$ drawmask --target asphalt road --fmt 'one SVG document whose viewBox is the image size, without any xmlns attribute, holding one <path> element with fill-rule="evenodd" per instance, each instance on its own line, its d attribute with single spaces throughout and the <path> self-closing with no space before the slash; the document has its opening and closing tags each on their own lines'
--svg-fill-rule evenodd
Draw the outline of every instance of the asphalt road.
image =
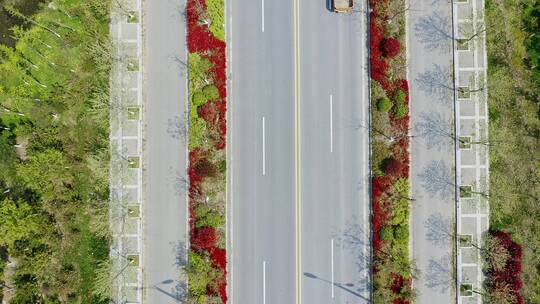
<svg viewBox="0 0 540 304">
<path fill-rule="evenodd" d="M 180 276 L 180 265 L 185 258 L 186 230 L 186 197 L 178 178 L 184 176 L 186 171 L 186 143 L 180 136 L 181 126 L 185 124 L 184 115 L 186 107 L 186 77 L 179 64 L 175 61 L 175 57 L 186 59 L 185 42 L 185 23 L 180 15 L 186 0 L 146 1 L 144 20 L 146 42 L 145 59 L 145 84 L 146 96 L 145 100 L 146 114 L 146 162 L 147 160 L 144 234 L 144 262 L 143 266 L 144 284 L 144 303 L 180 303 L 182 284 L 179 280 Z"/>
<path fill-rule="evenodd" d="M 364 65 L 367 57 L 364 18 L 363 13 L 337 14 L 330 11 L 319 1 L 300 0 L 300 7 L 301 128 L 302 152 L 301 159 L 302 181 L 302 271 L 304 276 L 302 284 L 303 303 L 367 303 L 368 294 L 367 267 L 369 231 L 368 165 L 368 136 L 367 123 L 368 107 L 367 72 Z M 356 4 L 359 11 L 361 3 Z"/>
<path fill-rule="evenodd" d="M 232 236 L 231 303 L 293 303 L 295 295 L 294 274 L 295 262 L 294 207 L 294 156 L 293 111 L 294 107 L 293 84 L 292 10 L 284 9 L 291 5 L 287 0 L 267 1 L 265 8 L 266 32 L 262 32 L 262 3 L 258 1 L 231 1 L 230 47 L 231 53 L 229 64 L 232 74 L 231 92 L 230 96 L 232 148 L 231 154 L 232 176 L 231 180 L 232 200 L 232 213 L 228 220 L 232 227 Z"/>
<path fill-rule="evenodd" d="M 236 0 L 230 2 L 229 38 L 231 83 L 230 100 L 230 162 L 231 170 L 230 183 L 231 209 L 229 213 L 231 268 L 231 303 L 295 303 L 297 274 L 301 279 L 303 303 L 328 303 L 332 301 L 332 287 L 335 303 L 363 303 L 367 284 L 365 270 L 362 266 L 368 248 L 364 236 L 368 230 L 367 167 L 367 131 L 364 127 L 367 112 L 366 81 L 362 57 L 366 55 L 359 12 L 344 17 L 327 11 L 323 3 L 300 0 L 300 54 L 301 127 L 300 140 L 302 147 L 300 161 L 302 198 L 301 227 L 301 273 L 296 273 L 295 194 L 295 91 L 293 6 L 291 1 L 258 1 Z M 332 95 L 332 110 L 330 110 L 330 95 Z"/>
</svg>

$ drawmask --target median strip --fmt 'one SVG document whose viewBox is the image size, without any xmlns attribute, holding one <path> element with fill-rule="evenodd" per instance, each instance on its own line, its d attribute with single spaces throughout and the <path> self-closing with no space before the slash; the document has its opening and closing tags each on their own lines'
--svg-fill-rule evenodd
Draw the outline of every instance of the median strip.
<svg viewBox="0 0 540 304">
<path fill-rule="evenodd" d="M 199 303 L 227 303 L 227 268 L 225 216 L 226 210 L 226 108 L 226 45 L 224 41 L 224 0 L 188 0 L 186 10 L 188 34 L 189 98 L 189 166 L 188 170 L 189 180 L 189 245 L 188 263 L 186 270 L 188 277 L 188 301 Z"/>
<path fill-rule="evenodd" d="M 411 303 L 413 299 L 411 264 L 409 253 L 409 212 L 410 205 L 409 158 L 409 89 L 406 77 L 405 28 L 405 2 L 401 0 L 388 0 L 380 1 L 370 0 L 370 50 L 371 70 L 372 164 L 373 254 L 373 303 Z M 389 13 L 392 11 L 400 11 L 401 13 Z"/>
</svg>

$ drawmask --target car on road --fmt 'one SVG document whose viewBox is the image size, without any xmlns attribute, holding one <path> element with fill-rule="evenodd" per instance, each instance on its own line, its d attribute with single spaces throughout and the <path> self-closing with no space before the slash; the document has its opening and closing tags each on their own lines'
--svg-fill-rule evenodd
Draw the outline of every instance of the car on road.
<svg viewBox="0 0 540 304">
<path fill-rule="evenodd" d="M 354 0 L 332 0 L 333 4 L 333 8 L 334 12 L 341 13 L 345 13 L 349 12 L 353 9 L 354 5 Z"/>
</svg>

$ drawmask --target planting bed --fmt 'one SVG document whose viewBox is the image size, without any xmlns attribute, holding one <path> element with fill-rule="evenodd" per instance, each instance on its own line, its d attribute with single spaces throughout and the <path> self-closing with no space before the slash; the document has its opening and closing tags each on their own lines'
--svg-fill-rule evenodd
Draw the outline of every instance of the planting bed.
<svg viewBox="0 0 540 304">
<path fill-rule="evenodd" d="M 486 269 L 486 276 L 484 300 L 489 303 L 508 303 L 523 304 L 525 301 L 521 291 L 523 284 L 520 276 L 522 268 L 522 246 L 513 241 L 509 233 L 501 231 L 489 231 L 490 244 L 485 247 L 483 251 Z"/>
<path fill-rule="evenodd" d="M 410 200 L 409 167 L 409 90 L 406 78 L 406 59 L 404 42 L 405 24 L 405 4 L 403 0 L 370 0 L 370 43 L 372 122 L 372 166 L 373 254 L 373 303 L 389 303 L 400 304 L 411 303 L 414 297 L 412 288 L 411 265 L 409 254 L 409 208 Z"/>
<path fill-rule="evenodd" d="M 226 59 L 223 22 L 224 6 L 223 0 L 188 0 L 186 11 L 188 27 L 189 73 L 189 95 L 190 99 L 189 124 L 189 214 L 190 247 L 187 270 L 188 278 L 188 300 L 197 303 L 227 303 L 227 272 L 225 220 L 226 193 L 226 154 L 225 150 L 226 138 Z"/>
</svg>

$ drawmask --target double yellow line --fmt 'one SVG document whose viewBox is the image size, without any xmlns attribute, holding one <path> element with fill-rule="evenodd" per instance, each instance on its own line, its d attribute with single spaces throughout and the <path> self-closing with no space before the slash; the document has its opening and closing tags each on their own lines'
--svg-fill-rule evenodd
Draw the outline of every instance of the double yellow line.
<svg viewBox="0 0 540 304">
<path fill-rule="evenodd" d="M 294 119 L 295 125 L 294 127 L 295 131 L 294 135 L 295 145 L 295 266 L 296 280 L 295 284 L 296 292 L 296 304 L 302 304 L 302 268 L 301 261 L 302 257 L 301 218 L 301 139 L 301 120 L 300 75 L 300 36 L 299 32 L 300 16 L 300 11 L 299 0 L 293 0 L 294 53 L 294 111 L 295 115 Z"/>
</svg>

